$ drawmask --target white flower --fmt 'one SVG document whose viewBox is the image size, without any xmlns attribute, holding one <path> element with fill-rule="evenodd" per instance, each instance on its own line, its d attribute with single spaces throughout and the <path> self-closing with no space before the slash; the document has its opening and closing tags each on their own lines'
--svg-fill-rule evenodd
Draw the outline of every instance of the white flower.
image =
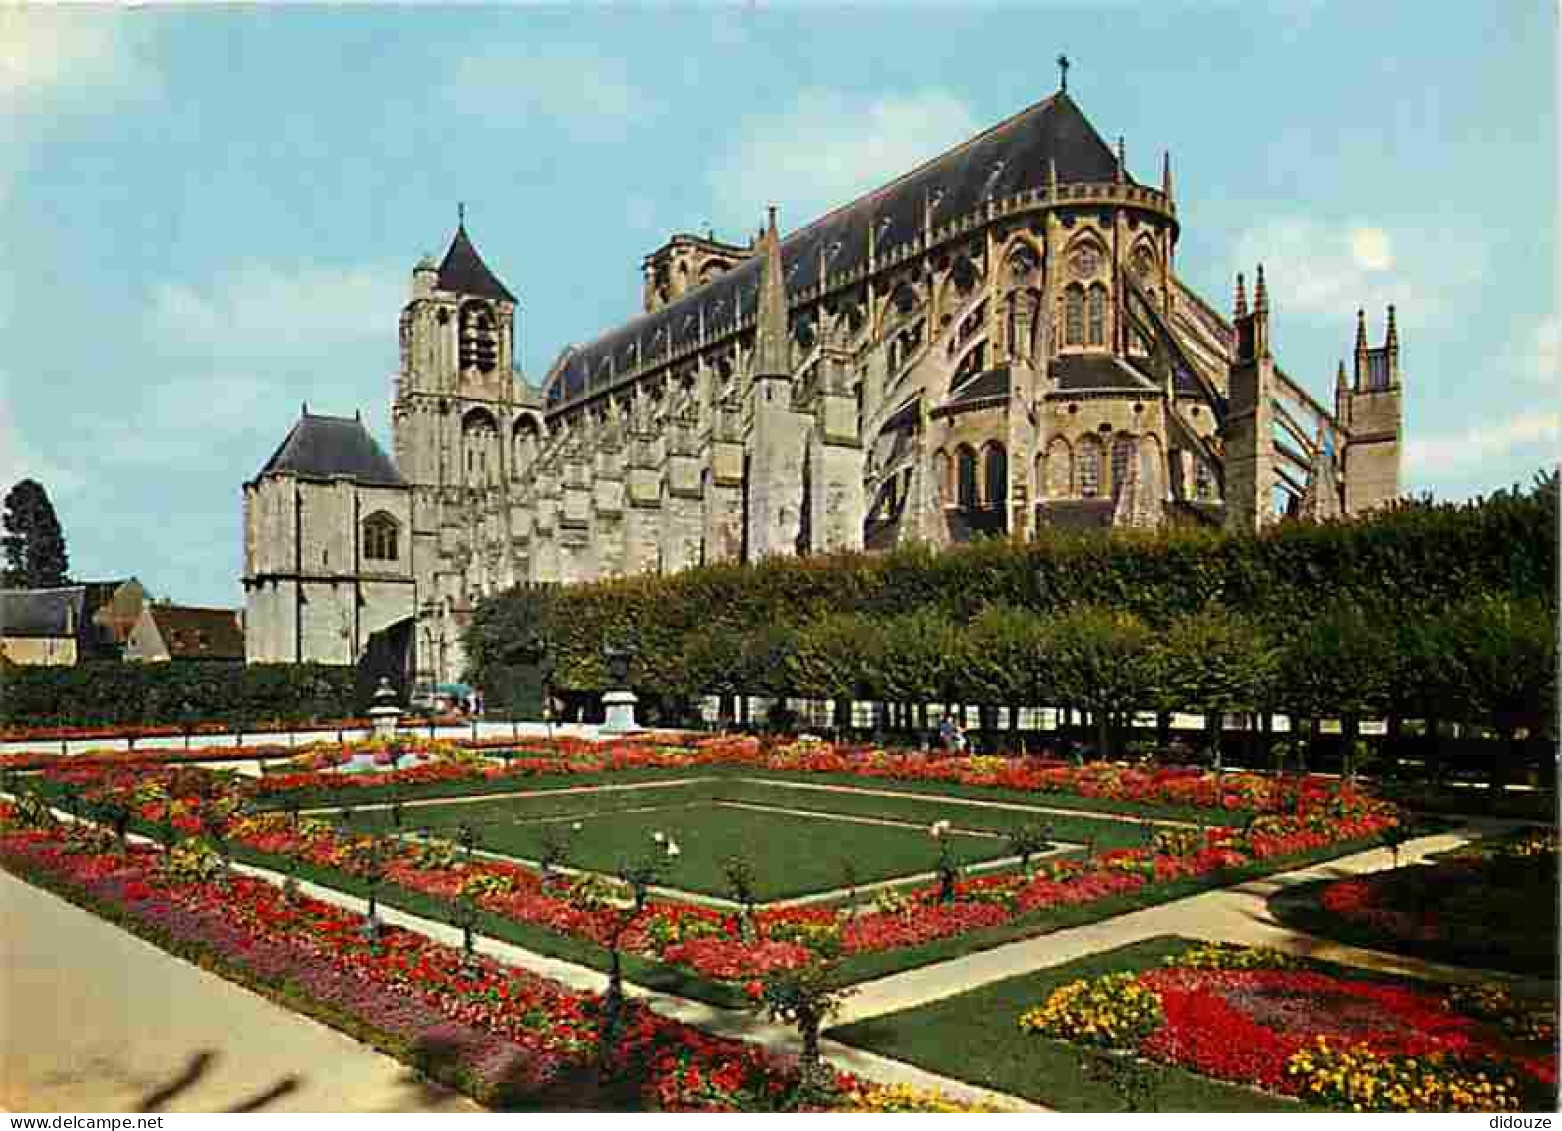
<svg viewBox="0 0 1562 1131">
<path fill-rule="evenodd" d="M 681 854 L 681 850 L 676 841 L 669 841 L 667 845 L 667 855 L 670 857 L 677 857 Z"/>
<path fill-rule="evenodd" d="M 572 823 L 571 827 L 571 831 L 578 832 L 582 830 L 583 826 L 582 822 L 577 821 Z"/>
<path fill-rule="evenodd" d="M 651 834 L 654 842 L 660 844 L 664 842 L 665 838 L 664 834 L 660 831 L 655 831 Z"/>
<path fill-rule="evenodd" d="M 934 823 L 930 830 L 930 835 L 936 839 L 940 839 L 949 832 L 951 825 L 949 820 L 945 819 Z"/>
</svg>

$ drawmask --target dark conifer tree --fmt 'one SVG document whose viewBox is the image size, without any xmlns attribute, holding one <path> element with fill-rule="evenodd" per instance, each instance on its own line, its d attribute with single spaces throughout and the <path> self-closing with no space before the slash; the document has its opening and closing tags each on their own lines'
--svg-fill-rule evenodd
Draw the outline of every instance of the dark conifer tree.
<svg viewBox="0 0 1562 1131">
<path fill-rule="evenodd" d="M 3 536 L 0 541 L 4 554 L 4 568 L 0 580 L 8 588 L 44 588 L 68 585 L 68 556 L 64 538 L 56 513 L 44 487 L 33 479 L 24 479 L 15 485 L 5 497 L 3 507 Z"/>
</svg>

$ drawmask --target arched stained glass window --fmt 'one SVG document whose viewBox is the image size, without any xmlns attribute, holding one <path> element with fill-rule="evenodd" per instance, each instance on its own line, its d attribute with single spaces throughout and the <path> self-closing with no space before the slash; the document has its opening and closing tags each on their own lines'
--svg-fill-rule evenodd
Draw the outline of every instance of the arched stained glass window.
<svg viewBox="0 0 1562 1131">
<path fill-rule="evenodd" d="M 957 453 L 957 497 L 960 508 L 967 510 L 975 509 L 978 504 L 977 458 L 975 452 L 969 446 L 962 446 Z"/>
<path fill-rule="evenodd" d="M 984 501 L 987 508 L 996 508 L 1005 504 L 1007 493 L 1007 460 L 1005 448 L 1000 443 L 991 443 L 984 452 L 984 484 L 985 490 Z"/>
<path fill-rule="evenodd" d="M 1090 288 L 1088 300 L 1088 345 L 1099 346 L 1106 344 L 1106 304 L 1107 292 L 1103 286 L 1097 284 Z"/>
<path fill-rule="evenodd" d="M 1075 346 L 1084 344 L 1085 337 L 1084 316 L 1084 296 L 1082 288 L 1073 284 L 1065 291 L 1065 345 Z"/>
</svg>

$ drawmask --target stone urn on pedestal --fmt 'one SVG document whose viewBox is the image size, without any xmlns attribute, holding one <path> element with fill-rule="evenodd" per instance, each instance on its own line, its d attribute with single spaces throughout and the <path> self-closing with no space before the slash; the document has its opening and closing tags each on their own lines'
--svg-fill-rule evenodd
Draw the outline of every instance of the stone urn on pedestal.
<svg viewBox="0 0 1562 1131">
<path fill-rule="evenodd" d="M 371 720 L 372 733 L 375 738 L 395 736 L 399 719 L 403 712 L 399 706 L 397 694 L 387 677 L 382 676 L 373 697 L 373 704 L 367 712 Z"/>
<path fill-rule="evenodd" d="M 628 668 L 633 653 L 628 649 L 609 645 L 603 648 L 611 690 L 604 693 L 605 720 L 601 729 L 603 733 L 616 734 L 635 732 L 641 729 L 635 719 L 634 710 L 638 700 L 636 695 L 628 689 Z"/>
</svg>

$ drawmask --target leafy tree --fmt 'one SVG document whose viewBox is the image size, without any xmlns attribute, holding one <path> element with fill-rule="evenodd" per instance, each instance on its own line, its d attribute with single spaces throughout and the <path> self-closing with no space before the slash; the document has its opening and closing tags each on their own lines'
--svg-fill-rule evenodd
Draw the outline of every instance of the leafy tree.
<svg viewBox="0 0 1562 1131">
<path fill-rule="evenodd" d="M 1048 630 L 1048 619 L 1031 611 L 1004 603 L 986 606 L 965 629 L 961 671 L 955 693 L 982 704 L 1006 705 L 1011 708 L 1055 702 L 1057 697 L 1048 650 L 1053 639 Z"/>
<path fill-rule="evenodd" d="M 920 726 L 926 727 L 926 705 L 931 701 L 948 701 L 952 675 L 963 666 L 962 636 L 948 616 L 933 608 L 924 608 L 885 622 L 883 628 L 884 652 L 881 671 L 882 688 L 885 698 L 891 701 L 916 705 Z"/>
<path fill-rule="evenodd" d="M 874 696 L 883 655 L 883 635 L 876 623 L 858 614 L 830 614 L 811 622 L 798 633 L 793 651 L 788 659 L 791 684 L 800 695 L 832 699 L 836 702 L 836 725 L 850 725 L 849 707 L 851 700 Z"/>
<path fill-rule="evenodd" d="M 1395 639 L 1387 624 L 1354 601 L 1343 600 L 1326 607 L 1291 628 L 1281 652 L 1277 684 L 1279 701 L 1293 716 L 1315 721 L 1308 740 L 1316 739 L 1316 719 L 1339 717 L 1347 750 L 1354 739 L 1359 718 L 1381 713 L 1387 700 L 1394 666 Z"/>
<path fill-rule="evenodd" d="M 4 552 L 5 564 L 0 580 L 8 588 L 46 588 L 67 585 L 69 565 L 65 540 L 54 508 L 43 486 L 33 479 L 24 479 L 15 485 L 5 497 L 3 519 L 4 536 L 0 540 Z"/>
<path fill-rule="evenodd" d="M 1270 702 L 1279 668 L 1280 652 L 1273 638 L 1251 619 L 1216 607 L 1174 618 L 1161 636 L 1154 649 L 1156 707 L 1164 713 L 1190 711 L 1204 714 L 1210 722 L 1213 742 L 1219 742 L 1219 721 L 1222 715 L 1257 712 Z"/>
<path fill-rule="evenodd" d="M 1557 702 L 1557 613 L 1538 599 L 1497 595 L 1482 595 L 1468 599 L 1446 612 L 1432 628 L 1443 663 L 1439 691 L 1465 721 L 1494 726 L 1508 743 L 1515 761 L 1521 757 L 1520 730 L 1536 733 L 1554 728 Z M 1501 791 L 1505 778 L 1503 760 L 1499 757 L 1492 762 L 1491 789 Z"/>
</svg>

